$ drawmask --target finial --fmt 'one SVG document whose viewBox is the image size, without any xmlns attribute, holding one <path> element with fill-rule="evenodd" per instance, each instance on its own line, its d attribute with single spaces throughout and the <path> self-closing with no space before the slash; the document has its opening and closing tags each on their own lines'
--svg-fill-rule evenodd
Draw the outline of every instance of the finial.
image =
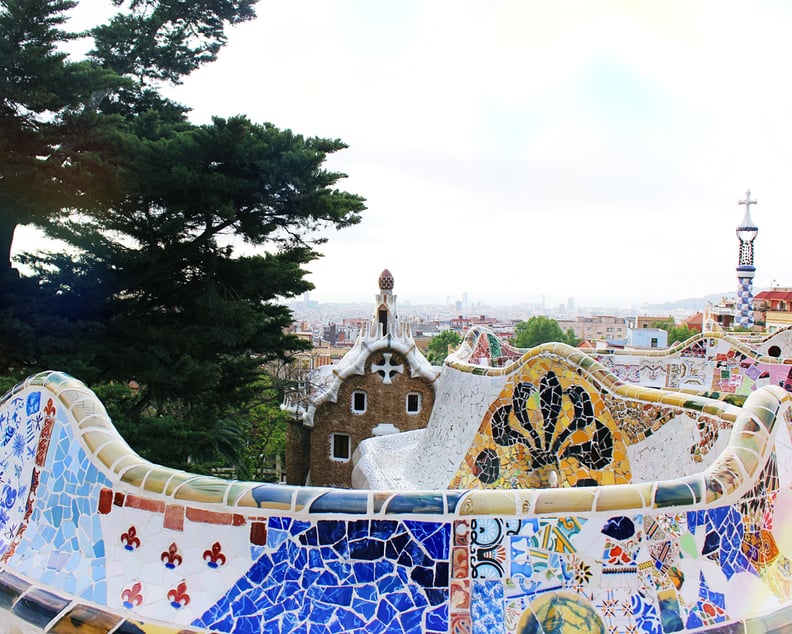
<svg viewBox="0 0 792 634">
<path fill-rule="evenodd" d="M 737 228 L 738 236 L 741 240 L 752 240 L 756 237 L 756 233 L 758 230 L 750 215 L 750 209 L 751 205 L 755 205 L 759 202 L 750 198 L 751 194 L 750 190 L 747 189 L 745 199 L 738 202 L 738 205 L 745 205 L 745 214 L 743 220 Z"/>
<path fill-rule="evenodd" d="M 758 201 L 752 200 L 750 199 L 751 193 L 749 189 L 746 192 L 745 200 L 737 202 L 740 205 L 746 205 L 746 212 L 749 212 L 750 208 L 750 205 L 754 204 L 758 204 Z"/>
<path fill-rule="evenodd" d="M 393 276 L 388 269 L 384 269 L 379 277 L 379 286 L 380 290 L 392 290 L 394 286 L 394 280 Z"/>
</svg>

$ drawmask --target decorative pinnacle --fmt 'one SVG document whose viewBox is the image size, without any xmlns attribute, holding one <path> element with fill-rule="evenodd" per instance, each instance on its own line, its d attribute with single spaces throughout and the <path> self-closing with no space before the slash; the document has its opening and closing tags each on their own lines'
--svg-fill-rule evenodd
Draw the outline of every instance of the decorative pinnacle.
<svg viewBox="0 0 792 634">
<path fill-rule="evenodd" d="M 741 224 L 737 229 L 739 231 L 744 229 L 755 230 L 756 226 L 753 222 L 750 216 L 750 206 L 753 205 L 758 204 L 758 201 L 750 199 L 751 193 L 749 189 L 746 192 L 745 200 L 738 201 L 738 205 L 745 205 L 745 215 Z"/>
<path fill-rule="evenodd" d="M 381 274 L 379 278 L 379 286 L 380 290 L 393 290 L 394 284 L 394 280 L 393 276 L 388 269 L 384 269 Z"/>
<path fill-rule="evenodd" d="M 746 207 L 746 211 L 750 211 L 750 205 L 754 204 L 758 204 L 758 201 L 753 200 L 750 200 L 751 193 L 750 190 L 747 190 L 745 200 L 741 201 L 738 202 L 739 205 L 745 205 Z"/>
</svg>

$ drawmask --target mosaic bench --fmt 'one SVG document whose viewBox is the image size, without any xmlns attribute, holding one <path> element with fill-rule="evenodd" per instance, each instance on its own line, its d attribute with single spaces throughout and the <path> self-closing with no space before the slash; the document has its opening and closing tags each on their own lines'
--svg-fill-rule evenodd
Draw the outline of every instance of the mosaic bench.
<svg viewBox="0 0 792 634">
<path fill-rule="evenodd" d="M 780 631 L 792 622 L 792 450 L 789 394 L 775 385 L 758 389 L 740 407 L 712 399 L 622 384 L 612 386 L 651 408 L 662 402 L 715 419 L 726 438 L 722 451 L 699 472 L 665 480 L 594 486 L 486 490 L 469 488 L 419 491 L 337 490 L 229 481 L 168 469 L 143 460 L 119 437 L 98 398 L 78 380 L 56 372 L 36 375 L 3 396 L 0 407 L 0 631 L 73 633 L 316 632 L 653 632 L 704 631 L 723 633 Z M 574 360 L 584 377 L 613 381 L 612 375 L 590 358 Z M 567 383 L 565 355 L 534 356 Z M 502 421 L 502 401 L 485 421 L 503 442 L 511 437 Z M 575 407 L 585 400 L 565 383 L 563 408 Z M 460 484 L 486 472 L 473 460 Z M 529 397 L 548 407 L 552 399 L 534 393 Z"/>
</svg>

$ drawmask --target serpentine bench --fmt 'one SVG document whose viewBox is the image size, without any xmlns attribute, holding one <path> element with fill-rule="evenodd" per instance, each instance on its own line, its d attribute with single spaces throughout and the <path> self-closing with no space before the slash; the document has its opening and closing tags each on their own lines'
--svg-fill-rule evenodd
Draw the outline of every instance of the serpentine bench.
<svg viewBox="0 0 792 634">
<path fill-rule="evenodd" d="M 139 457 L 117 433 L 96 395 L 77 379 L 56 371 L 34 375 L 0 400 L 0 630 L 4 632 L 172 633 L 209 632 L 746 632 L 781 631 L 792 624 L 792 462 L 790 395 L 775 385 L 754 390 L 741 407 L 721 400 L 623 383 L 586 355 L 558 347 L 531 352 L 512 373 L 503 373 L 491 389 L 496 395 L 473 430 L 476 440 L 454 467 L 454 488 L 418 490 L 343 490 L 223 480 L 160 467 Z M 646 446 L 654 464 L 677 451 L 700 471 L 642 475 L 636 446 L 659 436 L 663 441 Z M 460 389 L 460 376 L 473 370 L 458 366 L 440 386 L 439 403 L 453 399 L 441 391 Z M 517 465 L 535 486 L 507 489 Z M 692 428 L 700 454 L 692 455 L 688 437 Z M 539 433 L 529 423 L 540 418 Z"/>
</svg>

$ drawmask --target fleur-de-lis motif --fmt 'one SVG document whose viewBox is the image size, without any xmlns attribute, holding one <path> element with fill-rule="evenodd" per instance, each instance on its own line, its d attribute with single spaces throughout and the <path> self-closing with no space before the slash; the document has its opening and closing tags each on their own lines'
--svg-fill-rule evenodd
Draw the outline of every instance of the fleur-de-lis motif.
<svg viewBox="0 0 792 634">
<path fill-rule="evenodd" d="M 190 596 L 186 591 L 186 581 L 181 581 L 176 588 L 173 588 L 168 592 L 167 597 L 172 607 L 179 609 L 190 603 Z"/>
<path fill-rule="evenodd" d="M 141 592 L 142 588 L 142 584 L 140 582 L 136 582 L 130 587 L 125 589 L 121 594 L 122 601 L 125 608 L 129 609 L 138 606 L 142 603 L 143 597 Z"/>
<path fill-rule="evenodd" d="M 584 466 L 593 470 L 602 470 L 612 462 L 613 450 L 613 439 L 611 430 L 596 418 L 590 395 L 581 385 L 571 385 L 564 391 L 555 372 L 550 371 L 541 379 L 538 389 L 533 383 L 521 382 L 515 385 L 510 403 L 502 405 L 493 412 L 491 419 L 492 438 L 498 446 L 507 447 L 520 444 L 527 449 L 530 470 L 547 469 L 552 473 L 560 471 L 560 463 L 565 458 L 574 457 Z M 476 461 L 476 471 L 483 483 L 491 483 L 497 480 L 499 468 L 495 452 L 491 448 L 486 456 L 482 453 Z M 539 406 L 542 416 L 541 428 L 533 423 L 529 415 L 528 402 L 538 392 Z M 565 396 L 570 400 L 574 414 L 565 426 L 558 426 Z M 512 413 L 520 428 L 511 424 Z"/>
<path fill-rule="evenodd" d="M 164 564 L 166 568 L 173 569 L 182 564 L 183 560 L 182 556 L 178 553 L 178 548 L 175 542 L 169 546 L 168 550 L 161 553 L 161 560 Z"/>
<path fill-rule="evenodd" d="M 226 557 L 222 552 L 220 542 L 215 542 L 210 549 L 204 551 L 203 558 L 207 563 L 210 568 L 218 568 L 226 563 Z"/>
<path fill-rule="evenodd" d="M 140 539 L 137 536 L 136 529 L 134 525 L 121 535 L 120 540 L 124 545 L 125 549 L 132 551 L 140 547 L 141 543 Z"/>
</svg>

